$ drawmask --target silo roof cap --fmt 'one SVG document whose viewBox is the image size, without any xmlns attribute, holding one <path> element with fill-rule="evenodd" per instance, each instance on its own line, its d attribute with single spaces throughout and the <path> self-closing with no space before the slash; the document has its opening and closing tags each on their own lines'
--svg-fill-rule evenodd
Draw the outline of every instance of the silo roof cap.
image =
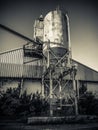
<svg viewBox="0 0 98 130">
<path fill-rule="evenodd" d="M 43 20 L 44 19 L 42 13 L 39 17 L 39 20 Z"/>
</svg>

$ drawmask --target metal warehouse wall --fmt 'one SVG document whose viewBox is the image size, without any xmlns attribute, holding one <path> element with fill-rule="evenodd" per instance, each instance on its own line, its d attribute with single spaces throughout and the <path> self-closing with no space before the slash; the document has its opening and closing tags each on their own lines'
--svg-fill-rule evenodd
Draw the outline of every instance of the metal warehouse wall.
<svg viewBox="0 0 98 130">
<path fill-rule="evenodd" d="M 21 78 L 23 76 L 25 78 L 41 78 L 42 72 L 42 67 L 40 66 L 33 65 L 29 65 L 15 64 L 5 63 L 1 63 L 0 66 L 0 77 L 10 77 Z"/>
<path fill-rule="evenodd" d="M 80 63 L 74 60 L 73 59 L 73 63 L 77 64 L 78 65 L 77 74 L 77 78 L 78 80 L 91 81 L 98 81 L 98 72 Z"/>
<path fill-rule="evenodd" d="M 21 78 L 23 76 L 25 78 L 40 78 L 42 74 L 42 68 L 41 64 L 42 65 L 40 61 L 32 62 L 27 64 L 23 64 L 24 61 L 32 60 L 32 57 L 31 59 L 27 57 L 24 57 L 23 52 L 23 48 L 18 48 L 20 49 L 13 50 L 6 52 L 0 54 L 0 77 L 8 77 Z"/>
<path fill-rule="evenodd" d="M 0 54 L 0 77 L 20 77 L 24 76 L 26 78 L 41 78 L 42 72 L 42 65 L 40 61 L 34 62 L 27 64 L 23 65 L 23 61 L 29 59 L 24 58 L 23 53 L 23 48 L 18 48 L 20 49 L 13 50 Z M 73 63 L 78 64 L 77 77 L 78 80 L 93 81 L 98 81 L 98 72 L 86 66 L 85 66 L 82 64 L 74 60 L 73 59 Z"/>
</svg>

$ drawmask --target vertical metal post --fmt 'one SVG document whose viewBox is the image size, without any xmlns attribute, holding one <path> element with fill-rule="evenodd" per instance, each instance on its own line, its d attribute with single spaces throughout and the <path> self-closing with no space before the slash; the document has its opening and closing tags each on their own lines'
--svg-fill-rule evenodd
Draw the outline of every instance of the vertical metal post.
<svg viewBox="0 0 98 130">
<path fill-rule="evenodd" d="M 61 86 L 61 82 L 59 80 L 59 95 L 60 93 L 59 97 L 60 103 L 60 108 L 62 105 L 62 100 L 61 97 L 62 99 L 61 93 L 62 89 Z"/>
<path fill-rule="evenodd" d="M 49 70 L 49 91 L 50 105 L 50 116 L 53 116 L 53 110 L 52 103 L 53 95 L 52 90 L 53 92 L 53 87 L 52 74 L 50 63 L 50 40 L 49 43 L 47 46 L 48 47 L 47 54 L 48 55 L 47 60 L 47 67 Z"/>
<path fill-rule="evenodd" d="M 77 117 L 78 113 L 78 105 L 77 96 L 76 85 L 75 74 L 75 70 L 73 68 L 72 77 L 73 86 L 74 94 L 75 94 L 74 97 L 75 109 L 75 114 Z"/>
<path fill-rule="evenodd" d="M 23 59 L 22 70 L 22 74 L 21 83 L 20 88 L 21 86 L 20 91 L 20 97 L 22 95 L 22 91 L 24 83 L 24 53 L 22 52 L 23 53 L 22 57 L 23 55 Z"/>
<path fill-rule="evenodd" d="M 49 47 L 50 49 L 50 42 L 48 46 L 47 44 L 48 49 L 47 50 L 47 56 L 48 54 L 47 59 L 47 69 L 50 65 L 50 52 Z"/>
<path fill-rule="evenodd" d="M 61 100 L 61 84 L 59 80 L 59 88 L 60 98 Z"/>
<path fill-rule="evenodd" d="M 45 58 L 43 56 L 42 63 L 43 65 L 42 72 L 43 70 L 42 79 L 41 91 L 41 95 L 43 99 L 45 97 L 44 92 L 45 91 L 44 86 L 44 78 L 45 66 Z"/>
<path fill-rule="evenodd" d="M 69 50 L 68 54 L 69 52 L 68 57 L 68 64 L 67 62 L 68 67 L 71 67 L 71 62 L 72 56 L 71 51 L 72 53 L 71 49 L 71 45 L 70 36 L 70 29 L 69 18 L 66 12 L 67 25 L 67 38 L 68 42 L 67 40 L 68 44 L 68 52 Z"/>
<path fill-rule="evenodd" d="M 52 103 L 53 95 L 52 90 L 53 92 L 53 86 L 52 75 L 51 68 L 50 71 L 50 75 L 49 73 L 50 77 L 50 95 L 49 93 L 50 97 L 50 116 L 53 116 L 53 110 Z"/>
<path fill-rule="evenodd" d="M 24 84 L 23 75 L 21 79 L 20 90 L 20 98 L 22 94 L 23 84 Z"/>
<path fill-rule="evenodd" d="M 77 93 L 77 97 L 79 100 L 79 80 L 76 80 L 77 86 L 76 84 Z"/>
<path fill-rule="evenodd" d="M 44 76 L 42 76 L 42 87 L 41 88 L 42 98 L 44 98 Z"/>
</svg>

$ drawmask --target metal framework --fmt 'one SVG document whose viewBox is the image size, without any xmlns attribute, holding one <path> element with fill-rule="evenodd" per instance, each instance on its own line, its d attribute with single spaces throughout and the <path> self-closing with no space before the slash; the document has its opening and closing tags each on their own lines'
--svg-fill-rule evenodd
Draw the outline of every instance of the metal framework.
<svg viewBox="0 0 98 130">
<path fill-rule="evenodd" d="M 48 43 L 47 46 L 48 48 L 45 53 L 47 56 L 47 58 L 43 58 L 43 67 L 42 84 L 42 97 L 44 97 L 49 101 L 50 105 L 50 116 L 53 116 L 53 111 L 56 109 L 62 109 L 62 106 L 75 106 L 75 113 L 77 116 L 78 112 L 77 100 L 76 85 L 75 77 L 76 75 L 76 70 L 77 70 L 76 66 L 72 65 L 70 55 L 71 52 L 67 50 L 66 50 L 65 54 L 61 57 L 57 57 L 54 53 L 50 47 L 50 43 Z M 67 86 L 68 90 L 66 92 L 66 88 Z M 57 103 L 58 101 L 58 105 Z"/>
</svg>

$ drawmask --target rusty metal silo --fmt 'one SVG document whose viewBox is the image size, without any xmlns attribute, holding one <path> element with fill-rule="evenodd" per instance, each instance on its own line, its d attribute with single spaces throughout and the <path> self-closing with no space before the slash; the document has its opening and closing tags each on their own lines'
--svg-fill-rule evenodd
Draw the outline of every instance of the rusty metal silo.
<svg viewBox="0 0 98 130">
<path fill-rule="evenodd" d="M 44 21 L 44 44 L 45 42 L 44 49 L 44 53 L 47 49 L 47 44 L 50 43 L 50 48 L 53 50 L 54 54 L 58 57 L 62 57 L 69 49 L 70 48 L 68 34 L 68 18 L 61 10 L 57 9 L 55 10 L 50 12 L 45 16 Z"/>
</svg>

